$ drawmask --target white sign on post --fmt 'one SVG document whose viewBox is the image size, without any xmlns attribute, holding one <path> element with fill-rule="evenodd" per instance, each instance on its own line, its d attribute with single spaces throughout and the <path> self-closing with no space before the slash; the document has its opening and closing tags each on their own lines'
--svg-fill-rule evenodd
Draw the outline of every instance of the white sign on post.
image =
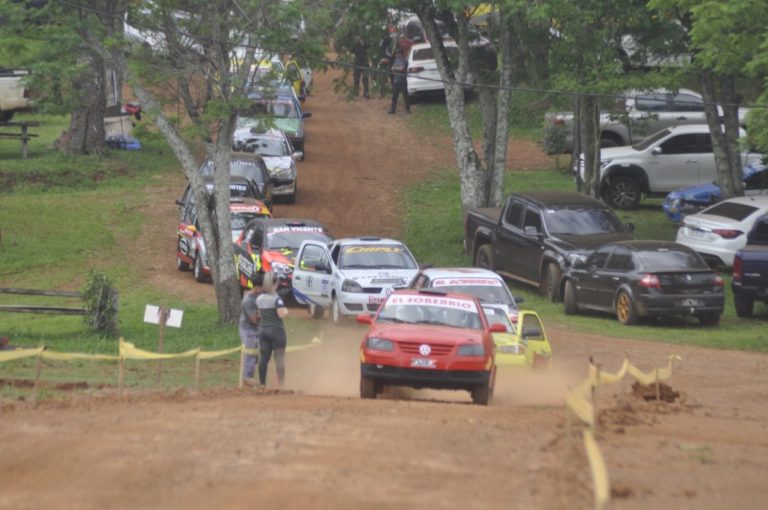
<svg viewBox="0 0 768 510">
<path fill-rule="evenodd" d="M 144 322 L 156 324 L 161 324 L 161 310 L 159 306 L 151 305 L 146 305 L 144 317 Z M 165 324 L 173 327 L 180 328 L 184 311 L 175 309 L 168 310 L 168 315 Z"/>
</svg>

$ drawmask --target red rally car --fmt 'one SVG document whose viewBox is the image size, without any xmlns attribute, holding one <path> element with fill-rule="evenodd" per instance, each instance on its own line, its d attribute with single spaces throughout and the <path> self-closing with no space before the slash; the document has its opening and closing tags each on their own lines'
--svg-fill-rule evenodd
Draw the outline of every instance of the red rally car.
<svg viewBox="0 0 768 510">
<path fill-rule="evenodd" d="M 434 289 L 396 291 L 389 295 L 375 315 L 361 314 L 356 317 L 358 322 L 371 325 L 361 344 L 361 369 L 360 394 L 362 398 L 375 398 L 387 385 L 439 389 L 463 389 L 469 391 L 474 404 L 487 405 L 492 395 L 496 371 L 492 333 L 503 331 L 503 325 L 489 323 L 477 298 L 468 295 L 442 292 Z"/>
</svg>

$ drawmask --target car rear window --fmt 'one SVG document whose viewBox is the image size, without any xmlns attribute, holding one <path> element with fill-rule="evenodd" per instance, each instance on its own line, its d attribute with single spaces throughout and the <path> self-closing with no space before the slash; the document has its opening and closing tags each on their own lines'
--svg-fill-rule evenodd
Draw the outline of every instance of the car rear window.
<svg viewBox="0 0 768 510">
<path fill-rule="evenodd" d="M 433 52 L 431 47 L 414 50 L 412 60 L 416 61 L 421 60 L 434 60 Z M 453 61 L 458 58 L 458 48 L 451 46 L 445 48 L 449 58 L 449 60 Z"/>
<path fill-rule="evenodd" d="M 702 211 L 701 214 L 705 214 L 724 217 L 736 221 L 742 221 L 757 210 L 757 207 L 746 204 L 733 202 L 721 202 Z"/>
<path fill-rule="evenodd" d="M 680 249 L 659 248 L 651 250 L 638 251 L 637 256 L 644 268 L 653 272 L 668 271 L 708 270 L 709 266 L 696 252 Z"/>
</svg>

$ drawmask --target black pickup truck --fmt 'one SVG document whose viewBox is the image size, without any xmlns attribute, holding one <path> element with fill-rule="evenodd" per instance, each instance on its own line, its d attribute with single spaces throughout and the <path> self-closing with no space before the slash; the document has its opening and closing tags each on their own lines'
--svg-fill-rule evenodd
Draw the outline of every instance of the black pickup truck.
<svg viewBox="0 0 768 510">
<path fill-rule="evenodd" d="M 465 248 L 472 257 L 475 266 L 491 269 L 506 277 L 536 286 L 553 301 L 561 300 L 562 273 L 577 258 L 584 258 L 596 248 L 604 243 L 632 239 L 633 225 L 623 224 L 613 211 L 601 201 L 575 192 L 533 192 L 511 194 L 501 208 L 482 208 L 471 210 L 465 219 Z"/>
<path fill-rule="evenodd" d="M 768 303 L 768 215 L 758 218 L 747 236 L 747 245 L 736 252 L 732 269 L 732 289 L 734 296 L 735 311 L 739 317 L 747 317 L 752 315 L 755 300 Z"/>
</svg>

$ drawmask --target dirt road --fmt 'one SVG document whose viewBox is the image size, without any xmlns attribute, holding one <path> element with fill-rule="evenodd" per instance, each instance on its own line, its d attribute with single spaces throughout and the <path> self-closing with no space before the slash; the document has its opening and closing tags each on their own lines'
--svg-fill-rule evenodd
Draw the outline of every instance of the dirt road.
<svg viewBox="0 0 768 510">
<path fill-rule="evenodd" d="M 630 381 L 598 389 L 599 443 L 606 459 L 614 491 L 611 508 L 748 509 L 768 506 L 768 356 L 572 334 L 565 326 L 548 328 L 556 358 L 552 371 L 534 374 L 500 372 L 494 401 L 487 407 L 474 406 L 465 392 L 388 391 L 378 400 L 357 399 L 359 325 L 336 327 L 318 320 L 316 333 L 324 340 L 320 346 L 288 355 L 287 392 L 224 389 L 200 393 L 182 389 L 170 395 L 128 393 L 122 400 L 109 391 L 31 406 L 28 402 L 0 402 L 0 509 L 272 508 L 383 509 L 559 509 L 592 507 L 589 471 L 579 442 L 568 440 L 564 392 L 584 377 L 588 356 L 615 372 L 625 355 L 645 370 L 664 364 L 670 352 L 683 356 L 669 384 L 682 395 L 675 403 L 648 403 L 633 394 Z M 347 101 L 333 96 L 329 76 L 320 74 L 306 108 L 314 114 L 308 122 L 307 160 L 300 165 L 298 204 L 276 206 L 277 215 L 314 217 L 328 224 L 337 236 L 365 234 L 399 235 L 398 189 L 425 176 L 435 161 L 452 165 L 450 143 L 411 132 L 406 115 L 387 116 L 385 99 Z M 212 289 L 175 270 L 173 255 L 174 199 L 182 187 L 181 177 L 148 190 L 146 214 L 158 220 L 146 228 L 147 251 L 138 254 L 134 264 L 155 284 L 188 299 L 213 300 Z M 519 141 L 510 150 L 512 170 L 545 166 L 549 163 L 534 145 Z"/>
</svg>

